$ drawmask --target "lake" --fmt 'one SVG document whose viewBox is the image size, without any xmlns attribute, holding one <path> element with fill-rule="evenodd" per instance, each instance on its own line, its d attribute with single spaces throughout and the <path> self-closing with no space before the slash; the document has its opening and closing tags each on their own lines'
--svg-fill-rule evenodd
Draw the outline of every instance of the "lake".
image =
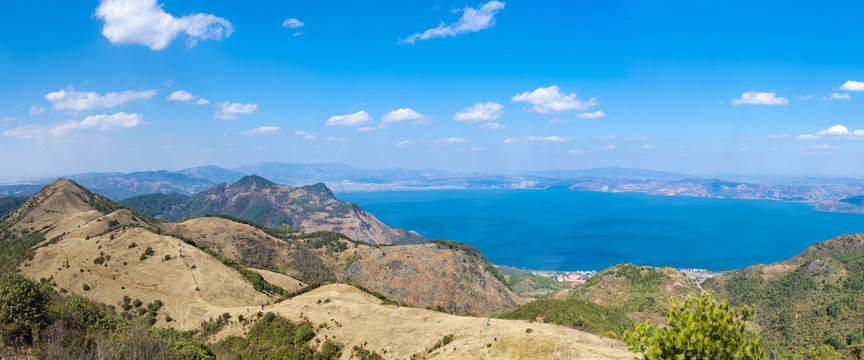
<svg viewBox="0 0 864 360">
<path fill-rule="evenodd" d="M 810 205 L 766 200 L 746 200 L 656 196 L 630 193 L 606 193 L 560 190 L 437 190 L 353 193 L 335 194 L 339 199 L 356 203 L 388 225 L 413 230 L 430 239 L 441 238 L 463 242 L 478 248 L 492 263 L 536 270 L 600 270 L 619 263 L 715 270 L 735 269 L 758 263 L 770 263 L 791 258 L 812 244 L 846 233 L 864 232 L 864 215 L 817 212 Z"/>
</svg>

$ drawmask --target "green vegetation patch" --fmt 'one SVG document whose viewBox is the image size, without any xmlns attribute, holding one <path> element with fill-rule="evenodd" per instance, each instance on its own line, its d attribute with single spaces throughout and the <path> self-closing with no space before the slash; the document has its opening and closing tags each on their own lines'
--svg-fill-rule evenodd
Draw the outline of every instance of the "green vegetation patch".
<svg viewBox="0 0 864 360">
<path fill-rule="evenodd" d="M 506 319 L 517 319 L 535 321 L 542 318 L 542 322 L 556 324 L 570 327 L 597 334 L 604 335 L 610 332 L 620 336 L 625 331 L 633 329 L 633 323 L 622 310 L 607 308 L 587 300 L 570 298 L 565 300 L 551 299 L 540 299 L 506 312 L 496 315 L 497 318 Z"/>
</svg>

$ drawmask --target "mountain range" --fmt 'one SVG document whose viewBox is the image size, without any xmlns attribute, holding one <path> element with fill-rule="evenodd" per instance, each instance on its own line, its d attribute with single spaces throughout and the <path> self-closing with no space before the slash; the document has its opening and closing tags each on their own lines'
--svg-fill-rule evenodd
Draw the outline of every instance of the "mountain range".
<svg viewBox="0 0 864 360">
<path fill-rule="evenodd" d="M 193 195 L 221 184 L 233 183 L 245 176 L 257 175 L 279 184 L 299 186 L 321 182 L 336 193 L 347 192 L 459 189 L 537 189 L 560 188 L 585 191 L 616 192 L 635 192 L 655 195 L 745 199 L 765 199 L 807 203 L 822 211 L 864 213 L 864 203 L 859 197 L 864 195 L 864 180 L 847 178 L 803 177 L 755 177 L 733 176 L 703 177 L 639 169 L 607 168 L 580 170 L 528 172 L 507 174 L 459 173 L 436 170 L 388 169 L 360 169 L 342 164 L 259 163 L 230 169 L 213 166 L 205 166 L 173 171 L 147 171 L 127 173 L 87 173 L 66 176 L 99 194 L 117 200 L 145 194 L 174 192 L 183 195 Z M 47 184 L 53 179 L 35 179 L 0 186 L 0 196 L 30 196 Z"/>
<path fill-rule="evenodd" d="M 465 244 L 439 239 L 417 244 L 421 238 L 395 240 L 368 230 L 371 224 L 382 232 L 390 229 L 356 206 L 336 200 L 324 183 L 298 187 L 279 185 L 257 176 L 246 176 L 231 184 L 218 185 L 192 196 L 175 194 L 133 199 L 128 207 L 99 195 L 66 178 L 54 181 L 0 218 L 0 269 L 5 273 L 18 272 L 64 296 L 71 294 L 114 307 L 119 316 L 159 327 L 210 332 L 215 318 L 240 318 L 259 305 L 295 321 L 312 322 L 324 337 L 337 337 L 347 346 L 370 347 L 400 358 L 417 357 L 466 358 L 486 354 L 490 357 L 588 358 L 632 358 L 616 340 L 600 340 L 587 332 L 616 339 L 640 321 L 663 324 L 670 296 L 679 299 L 707 291 L 735 306 L 756 305 L 757 317 L 750 329 L 784 354 L 807 356 L 819 345 L 833 352 L 852 354 L 864 345 L 864 289 L 864 235 L 846 235 L 816 244 L 790 260 L 768 265 L 756 265 L 696 283 L 675 269 L 621 264 L 599 272 L 583 283 L 526 304 L 510 288 L 542 286 L 543 282 L 512 271 L 505 277 L 479 251 Z M 251 334 L 251 324 L 238 320 L 231 331 Z M 495 328 L 483 330 L 481 315 L 497 317 Z M 335 230 L 356 231 L 371 237 L 361 241 Z M 383 335 L 391 333 L 436 334 L 432 337 Z M 219 342 L 219 335 L 205 335 L 203 342 Z M 452 342 L 455 347 L 442 350 L 436 342 Z"/>
</svg>

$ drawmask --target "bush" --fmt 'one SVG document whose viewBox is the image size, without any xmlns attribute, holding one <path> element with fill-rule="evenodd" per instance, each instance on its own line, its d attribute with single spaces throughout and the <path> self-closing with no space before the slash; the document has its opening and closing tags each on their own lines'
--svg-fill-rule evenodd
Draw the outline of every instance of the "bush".
<svg viewBox="0 0 864 360">
<path fill-rule="evenodd" d="M 730 308 L 727 302 L 718 303 L 707 293 L 700 297 L 690 296 L 682 303 L 670 298 L 670 308 L 667 318 L 668 324 L 662 328 L 647 321 L 637 326 L 634 332 L 625 332 L 624 341 L 630 350 L 642 354 L 644 360 L 681 358 L 688 359 L 762 359 L 766 356 L 760 339 L 746 331 L 746 322 L 756 315 L 751 307 Z"/>
<path fill-rule="evenodd" d="M 87 284 L 83 284 L 82 287 L 84 291 L 88 291 L 92 288 Z"/>
<path fill-rule="evenodd" d="M 335 360 L 341 358 L 341 351 L 343 347 L 342 345 L 330 339 L 324 341 L 322 346 L 321 353 L 322 359 L 327 360 Z"/>
<path fill-rule="evenodd" d="M 37 334 L 39 329 L 47 323 L 47 310 L 46 305 L 48 298 L 36 283 L 18 274 L 10 274 L 0 278 L 0 325 L 5 325 L 0 328 L 0 334 L 3 338 L 4 342 L 9 343 L 20 341 L 30 343 Z"/>
<path fill-rule="evenodd" d="M 138 246 L 137 243 L 133 242 L 127 247 L 131 249 L 132 248 L 134 248 Z"/>
<path fill-rule="evenodd" d="M 294 344 L 305 344 L 315 336 L 313 329 L 309 323 L 303 323 L 295 329 L 294 334 Z"/>
</svg>

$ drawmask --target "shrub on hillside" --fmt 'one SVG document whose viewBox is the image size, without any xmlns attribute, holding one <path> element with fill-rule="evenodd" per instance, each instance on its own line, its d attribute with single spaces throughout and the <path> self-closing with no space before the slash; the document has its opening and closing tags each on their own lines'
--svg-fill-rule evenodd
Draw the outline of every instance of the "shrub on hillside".
<svg viewBox="0 0 864 360">
<path fill-rule="evenodd" d="M 688 359 L 727 359 L 731 360 L 762 359 L 766 356 L 761 344 L 761 339 L 746 330 L 746 322 L 755 316 L 754 308 L 746 307 L 739 308 L 729 307 L 727 302 L 718 303 L 709 293 L 699 297 L 689 296 L 683 303 L 671 298 L 667 325 L 662 327 L 646 322 L 638 325 L 634 331 L 624 333 L 624 341 L 630 350 L 642 354 L 644 360 L 681 358 Z"/>
</svg>

